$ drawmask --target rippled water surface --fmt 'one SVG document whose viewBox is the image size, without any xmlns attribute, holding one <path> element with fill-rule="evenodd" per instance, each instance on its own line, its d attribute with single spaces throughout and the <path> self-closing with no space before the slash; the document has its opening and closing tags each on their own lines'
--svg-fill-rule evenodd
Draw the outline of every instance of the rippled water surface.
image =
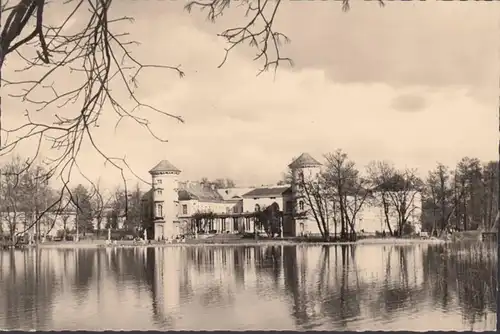
<svg viewBox="0 0 500 334">
<path fill-rule="evenodd" d="M 497 246 L 458 245 L 421 245 L 403 246 L 359 245 L 342 246 L 193 247 L 109 249 L 52 249 L 0 252 L 0 329 L 70 330 L 133 329 L 152 330 L 159 329 L 225 329 L 234 330 L 257 329 L 336 330 L 494 330 L 496 326 Z"/>
</svg>

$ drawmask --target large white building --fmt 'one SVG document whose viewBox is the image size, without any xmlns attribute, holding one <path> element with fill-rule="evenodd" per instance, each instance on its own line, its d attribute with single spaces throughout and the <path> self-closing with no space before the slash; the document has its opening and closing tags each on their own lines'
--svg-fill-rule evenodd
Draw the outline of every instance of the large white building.
<svg viewBox="0 0 500 334">
<path fill-rule="evenodd" d="M 181 170 L 166 160 L 160 161 L 150 172 L 152 179 L 152 189 L 143 197 L 142 210 L 143 223 L 150 226 L 149 236 L 153 235 L 154 239 L 170 239 L 182 234 L 203 232 L 220 233 L 255 232 L 256 213 L 272 206 L 277 209 L 280 215 L 280 234 L 284 236 L 313 235 L 320 234 L 317 222 L 308 210 L 303 193 L 300 180 L 302 176 L 308 179 L 314 179 L 321 172 L 322 164 L 306 153 L 304 153 L 289 165 L 292 175 L 291 185 L 265 187 L 216 189 L 212 186 L 198 182 L 182 182 L 180 178 Z M 371 233 L 386 230 L 385 215 L 381 206 L 376 204 L 377 193 L 370 200 L 357 215 L 356 230 Z M 416 225 L 418 230 L 421 208 L 421 199 L 419 193 L 413 200 L 410 221 Z M 335 231 L 334 220 L 329 217 L 329 228 L 331 235 Z M 391 225 L 396 226 L 395 212 L 390 211 Z"/>
</svg>

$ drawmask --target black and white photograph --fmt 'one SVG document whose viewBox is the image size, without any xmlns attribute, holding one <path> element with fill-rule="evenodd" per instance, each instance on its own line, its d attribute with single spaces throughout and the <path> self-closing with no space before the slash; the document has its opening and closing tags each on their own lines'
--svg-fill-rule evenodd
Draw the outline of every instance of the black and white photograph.
<svg viewBox="0 0 500 334">
<path fill-rule="evenodd" d="M 493 331 L 497 330 L 500 120 L 500 1 L 284 0 L 0 0 L 0 330 L 11 331 L 203 331 Z"/>
</svg>

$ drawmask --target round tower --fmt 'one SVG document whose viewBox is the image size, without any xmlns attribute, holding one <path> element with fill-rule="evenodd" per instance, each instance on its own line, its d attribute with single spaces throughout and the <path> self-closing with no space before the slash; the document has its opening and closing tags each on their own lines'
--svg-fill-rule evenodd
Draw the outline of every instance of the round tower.
<svg viewBox="0 0 500 334">
<path fill-rule="evenodd" d="M 303 153 L 288 166 L 290 168 L 292 175 L 292 182 L 291 186 L 292 190 L 295 235 L 300 235 L 317 230 L 316 223 L 307 213 L 307 198 L 306 200 L 303 186 L 317 179 L 321 171 L 322 164 L 315 159 L 308 153 Z"/>
<path fill-rule="evenodd" d="M 153 217 L 154 227 L 154 240 L 164 239 L 173 239 L 178 233 L 178 198 L 179 176 L 181 171 L 167 160 L 161 160 L 154 168 L 149 171 L 152 177 L 153 204 L 154 219 Z"/>
</svg>

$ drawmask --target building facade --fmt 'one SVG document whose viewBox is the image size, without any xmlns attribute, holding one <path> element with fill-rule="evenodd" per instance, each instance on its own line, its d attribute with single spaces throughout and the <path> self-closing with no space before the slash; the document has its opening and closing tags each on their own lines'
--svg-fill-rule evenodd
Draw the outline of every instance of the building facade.
<svg viewBox="0 0 500 334">
<path fill-rule="evenodd" d="M 289 165 L 292 176 L 291 185 L 262 187 L 217 189 L 210 185 L 199 182 L 180 182 L 181 170 L 166 160 L 160 161 L 150 172 L 152 179 L 152 188 L 142 198 L 142 224 L 151 226 L 148 233 L 149 239 L 171 239 L 181 235 L 203 233 L 215 233 L 220 234 L 252 232 L 260 233 L 258 221 L 259 213 L 271 207 L 280 214 L 280 235 L 285 236 L 320 235 L 320 230 L 316 220 L 308 209 L 307 200 L 303 188 L 304 180 L 317 180 L 323 165 L 307 153 L 303 154 Z M 370 234 L 387 230 L 385 214 L 377 200 L 378 194 L 372 193 L 356 216 L 356 231 Z M 418 233 L 420 231 L 421 195 L 416 193 L 410 211 L 409 221 L 413 223 Z M 327 211 L 327 223 L 330 234 L 340 233 L 334 223 L 333 212 Z M 397 227 L 397 215 L 393 210 L 389 212 L 391 226 Z"/>
</svg>

